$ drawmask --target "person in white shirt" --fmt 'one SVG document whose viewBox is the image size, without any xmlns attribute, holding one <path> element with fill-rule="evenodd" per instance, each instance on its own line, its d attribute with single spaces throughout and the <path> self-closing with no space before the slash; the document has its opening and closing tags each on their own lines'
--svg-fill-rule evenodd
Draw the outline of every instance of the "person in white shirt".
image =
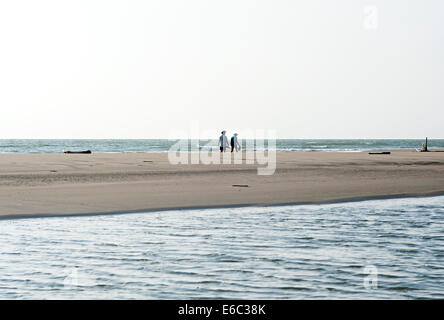
<svg viewBox="0 0 444 320">
<path fill-rule="evenodd" d="M 232 153 L 235 149 L 237 153 L 239 151 L 241 147 L 238 141 L 238 137 L 237 139 L 238 134 L 237 133 L 233 133 L 235 134 L 231 137 L 231 151 Z"/>
<path fill-rule="evenodd" d="M 220 148 L 220 152 L 225 152 L 227 147 L 229 147 L 228 139 L 225 134 L 226 132 L 225 130 L 221 132 L 221 137 L 220 135 L 218 145 Z"/>
</svg>

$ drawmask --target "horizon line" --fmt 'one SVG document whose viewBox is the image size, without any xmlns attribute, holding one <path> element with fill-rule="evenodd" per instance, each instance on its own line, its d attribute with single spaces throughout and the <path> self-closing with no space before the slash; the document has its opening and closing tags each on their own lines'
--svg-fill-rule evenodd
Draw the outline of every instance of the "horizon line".
<svg viewBox="0 0 444 320">
<path fill-rule="evenodd" d="M 110 137 L 108 138 L 0 138 L 0 142 L 2 140 L 174 140 L 187 139 L 194 140 L 198 139 L 203 140 L 207 140 L 218 139 L 218 137 L 178 137 L 174 138 L 168 137 L 137 138 L 120 138 Z M 298 138 L 278 137 L 275 139 L 280 140 L 423 140 L 427 137 L 424 136 L 419 138 L 373 138 L 369 137 L 365 138 Z M 259 138 L 268 139 L 268 137 L 242 137 L 239 139 L 255 139 Z M 427 136 L 428 140 L 444 140 L 444 138 L 439 137 L 437 138 Z"/>
</svg>

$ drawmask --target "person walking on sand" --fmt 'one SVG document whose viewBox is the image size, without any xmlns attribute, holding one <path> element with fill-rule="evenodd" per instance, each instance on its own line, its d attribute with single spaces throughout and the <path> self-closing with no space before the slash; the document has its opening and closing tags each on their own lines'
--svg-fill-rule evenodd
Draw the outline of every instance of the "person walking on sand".
<svg viewBox="0 0 444 320">
<path fill-rule="evenodd" d="M 220 152 L 225 152 L 227 147 L 229 146 L 228 141 L 228 139 L 226 135 L 225 136 L 226 131 L 225 130 L 221 132 L 221 137 L 220 135 L 218 144 L 220 148 Z"/>
<path fill-rule="evenodd" d="M 237 153 L 241 148 L 240 144 L 239 144 L 237 136 L 239 135 L 237 133 L 233 133 L 235 134 L 231 137 L 231 151 L 232 153 L 235 149 Z"/>
</svg>

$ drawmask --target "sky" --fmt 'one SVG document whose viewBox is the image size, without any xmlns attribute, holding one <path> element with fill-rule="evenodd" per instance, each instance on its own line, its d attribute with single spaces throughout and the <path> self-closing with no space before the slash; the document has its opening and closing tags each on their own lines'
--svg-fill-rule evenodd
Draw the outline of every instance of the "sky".
<svg viewBox="0 0 444 320">
<path fill-rule="evenodd" d="M 188 132 L 196 122 L 202 131 L 218 136 L 220 131 L 275 130 L 279 138 L 444 138 L 444 1 L 424 0 L 420 1 L 398 0 L 371 1 L 357 0 L 285 0 L 187 0 L 115 1 L 15 0 L 0 2 L 0 138 L 169 138 L 175 132 Z"/>
</svg>

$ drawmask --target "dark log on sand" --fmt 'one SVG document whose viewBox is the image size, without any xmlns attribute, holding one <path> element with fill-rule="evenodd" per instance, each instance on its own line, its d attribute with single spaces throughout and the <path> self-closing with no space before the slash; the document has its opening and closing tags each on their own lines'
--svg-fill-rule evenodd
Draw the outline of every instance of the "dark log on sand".
<svg viewBox="0 0 444 320">
<path fill-rule="evenodd" d="M 84 151 L 62 151 L 66 154 L 90 154 L 92 153 L 91 150 L 88 150 Z"/>
<path fill-rule="evenodd" d="M 391 154 L 391 152 L 387 152 L 385 151 L 383 152 L 369 152 L 370 155 L 378 154 L 382 154 L 387 155 Z"/>
</svg>

